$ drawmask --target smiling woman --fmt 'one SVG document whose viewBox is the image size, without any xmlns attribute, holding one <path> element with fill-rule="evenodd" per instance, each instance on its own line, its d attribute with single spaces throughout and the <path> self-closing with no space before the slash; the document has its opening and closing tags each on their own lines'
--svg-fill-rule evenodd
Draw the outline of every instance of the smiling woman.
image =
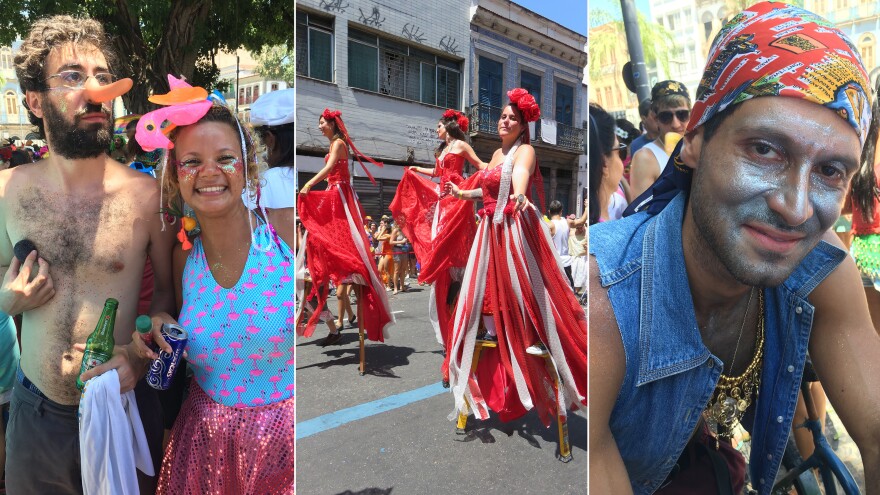
<svg viewBox="0 0 880 495">
<path fill-rule="evenodd" d="M 293 264 L 293 254 L 284 230 L 274 228 L 275 216 L 246 208 L 241 193 L 247 189 L 252 196 L 258 175 L 253 141 L 228 108 L 214 104 L 193 124 L 175 128 L 170 137 L 174 145 L 170 165 L 163 174 L 163 188 L 168 195 L 169 211 L 193 212 L 181 219 L 181 242 L 174 254 L 174 277 L 182 327 L 190 334 L 187 345 L 188 363 L 196 375 L 174 427 L 162 467 L 157 493 L 207 493 L 219 483 L 229 493 L 253 493 L 286 494 L 294 492 L 294 336 L 292 324 L 293 280 L 282 267 Z M 188 252 L 186 230 L 187 217 L 197 220 L 198 231 Z M 238 459 L 248 458 L 248 469 L 241 471 Z M 161 333 L 155 332 L 152 339 L 165 346 Z"/>
</svg>

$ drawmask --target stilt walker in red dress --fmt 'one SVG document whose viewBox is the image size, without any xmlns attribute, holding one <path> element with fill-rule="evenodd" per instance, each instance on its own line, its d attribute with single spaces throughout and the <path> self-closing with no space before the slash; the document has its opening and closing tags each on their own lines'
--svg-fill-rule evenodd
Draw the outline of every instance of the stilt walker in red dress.
<svg viewBox="0 0 880 495">
<path fill-rule="evenodd" d="M 437 124 L 437 135 L 442 141 L 437 150 L 438 155 L 435 168 L 408 167 L 398 187 L 390 208 L 395 219 L 406 236 L 412 243 L 416 256 L 420 263 L 419 282 L 430 284 L 429 317 L 439 342 L 447 350 L 451 333 L 453 309 L 476 230 L 473 203 L 456 200 L 445 191 L 445 183 L 450 182 L 466 188 L 462 175 L 465 162 L 469 162 L 481 171 L 486 165 L 477 156 L 467 141 L 468 119 L 460 112 L 448 109 Z M 449 356 L 447 352 L 441 369 L 444 385 L 448 386 L 448 370 Z M 439 178 L 439 184 L 418 174 Z M 468 182 L 475 188 L 475 179 Z"/>
<path fill-rule="evenodd" d="M 545 427 L 558 415 L 564 416 L 571 405 L 586 406 L 587 388 L 587 324 L 585 314 L 567 282 L 558 256 L 552 246 L 548 228 L 531 202 L 529 192 L 534 184 L 540 197 L 542 190 L 534 149 L 529 143 L 528 123 L 538 120 L 541 111 L 534 99 L 526 90 L 518 88 L 508 92 L 510 103 L 503 108 L 498 124 L 502 145 L 494 154 L 487 168 L 479 173 L 479 189 L 462 189 L 450 182 L 446 184 L 447 191 L 461 199 L 482 199 L 484 207 L 479 213 L 482 218 L 470 254 L 456 310 L 451 338 L 449 376 L 456 404 L 450 420 L 471 409 L 478 418 L 487 420 L 489 408 L 497 413 L 502 421 L 510 421 L 535 407 Z M 489 335 L 480 339 L 497 339 L 497 347 L 483 349 L 476 371 L 471 374 L 471 366 L 481 318 Z M 559 394 L 553 394 L 555 377 L 551 376 L 543 356 L 547 351 L 559 376 Z"/>
<path fill-rule="evenodd" d="M 316 298 L 316 308 L 323 308 L 327 300 L 330 280 L 337 286 L 349 283 L 362 286 L 358 301 L 361 311 L 367 339 L 382 342 L 387 336 L 387 329 L 394 321 L 384 287 L 377 270 L 363 226 L 363 212 L 350 183 L 351 179 L 348 168 L 348 147 L 352 150 L 371 181 L 375 182 L 362 162 L 363 158 L 378 166 L 383 165 L 358 152 L 343 123 L 340 112 L 325 109 L 319 120 L 319 128 L 331 143 L 325 167 L 302 187 L 298 196 L 298 214 L 305 228 L 305 257 L 312 282 L 311 294 L 300 294 L 300 301 Z M 319 319 L 320 311 L 316 311 L 300 331 L 300 335 L 311 336 Z M 328 190 L 310 192 L 310 188 L 326 178 L 329 183 Z M 341 338 L 338 330 L 327 335 L 323 345 L 333 344 Z M 297 288 L 305 286 L 298 281 Z"/>
</svg>

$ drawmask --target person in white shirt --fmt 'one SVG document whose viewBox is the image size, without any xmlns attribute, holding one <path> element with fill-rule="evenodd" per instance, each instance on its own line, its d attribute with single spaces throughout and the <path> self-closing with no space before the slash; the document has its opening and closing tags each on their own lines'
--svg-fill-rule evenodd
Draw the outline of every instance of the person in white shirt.
<svg viewBox="0 0 880 495">
<path fill-rule="evenodd" d="M 585 200 L 584 210 L 580 218 L 576 219 L 567 219 L 562 217 L 562 205 L 560 201 L 555 200 L 550 203 L 548 210 L 550 215 L 550 231 L 553 243 L 560 257 L 565 273 L 570 285 L 572 284 L 572 276 L 571 269 L 572 259 L 569 253 L 568 241 L 570 230 L 580 227 L 586 224 L 588 218 L 587 207 L 587 203 Z"/>
<path fill-rule="evenodd" d="M 251 122 L 260 138 L 266 147 L 266 159 L 269 168 L 261 176 L 260 204 L 268 210 L 277 210 L 284 222 L 291 227 L 294 223 L 295 187 L 294 160 L 295 152 L 294 129 L 294 88 L 269 92 L 261 96 L 251 107 Z M 249 204 L 249 208 L 255 208 L 256 204 Z"/>
</svg>

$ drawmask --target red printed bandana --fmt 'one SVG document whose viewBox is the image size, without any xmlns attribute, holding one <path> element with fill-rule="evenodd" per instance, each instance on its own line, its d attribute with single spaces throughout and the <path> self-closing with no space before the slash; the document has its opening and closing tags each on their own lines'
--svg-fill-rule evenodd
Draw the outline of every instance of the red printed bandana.
<svg viewBox="0 0 880 495">
<path fill-rule="evenodd" d="M 847 36 L 825 19 L 800 8 L 777 2 L 762 2 L 751 7 L 732 18 L 717 35 L 709 52 L 707 65 L 698 88 L 687 133 L 689 133 L 729 106 L 760 96 L 785 96 L 805 99 L 832 109 L 853 127 L 863 146 L 871 118 L 868 76 L 856 49 Z"/>
</svg>

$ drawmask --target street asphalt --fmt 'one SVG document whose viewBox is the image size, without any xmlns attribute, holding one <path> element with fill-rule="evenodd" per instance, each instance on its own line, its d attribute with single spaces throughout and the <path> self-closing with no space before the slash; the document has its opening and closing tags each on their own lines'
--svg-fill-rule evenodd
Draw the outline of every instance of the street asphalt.
<svg viewBox="0 0 880 495">
<path fill-rule="evenodd" d="M 297 493 L 301 495 L 346 495 L 478 493 L 482 494 L 587 494 L 587 415 L 582 411 L 569 413 L 569 433 L 573 460 L 567 463 L 557 460 L 558 436 L 555 422 L 545 429 L 534 411 L 511 423 L 502 423 L 495 416 L 484 422 L 470 416 L 465 435 L 456 435 L 455 422 L 447 419 L 454 405 L 451 394 L 440 386 L 440 368 L 444 355 L 427 318 L 429 287 L 422 287 L 412 280 L 410 292 L 388 296 L 396 321 L 385 344 L 366 341 L 366 376 L 358 374 L 358 331 L 347 327 L 339 344 L 321 348 L 320 343 L 329 331 L 321 324 L 311 338 L 299 338 L 297 345 Z M 331 311 L 336 314 L 336 298 L 330 298 Z"/>
</svg>

